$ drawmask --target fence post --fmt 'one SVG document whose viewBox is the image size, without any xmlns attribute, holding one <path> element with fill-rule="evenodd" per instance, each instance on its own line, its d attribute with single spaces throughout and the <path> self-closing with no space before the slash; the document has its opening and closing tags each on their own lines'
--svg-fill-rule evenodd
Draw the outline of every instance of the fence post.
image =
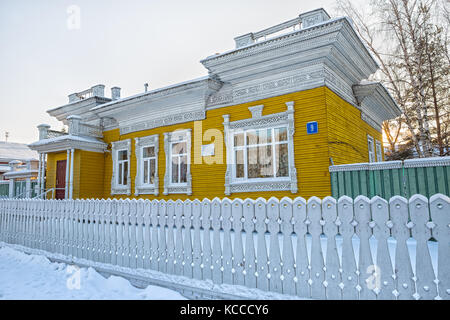
<svg viewBox="0 0 450 320">
<path fill-rule="evenodd" d="M 439 242 L 438 253 L 438 274 L 439 284 L 438 282 L 439 296 L 445 300 L 450 300 L 450 225 L 450 198 L 441 194 L 435 194 L 430 199 L 430 208 L 432 221 L 435 225 L 432 229 L 433 237 Z"/>
</svg>

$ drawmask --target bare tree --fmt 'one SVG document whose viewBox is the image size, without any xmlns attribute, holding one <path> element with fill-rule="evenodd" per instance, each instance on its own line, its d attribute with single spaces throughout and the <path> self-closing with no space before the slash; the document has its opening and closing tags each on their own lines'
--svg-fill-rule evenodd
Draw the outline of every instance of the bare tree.
<svg viewBox="0 0 450 320">
<path fill-rule="evenodd" d="M 368 48 L 375 57 L 380 66 L 380 71 L 374 75 L 375 79 L 383 82 L 392 94 L 403 112 L 401 117 L 383 124 L 383 129 L 390 146 L 391 152 L 395 152 L 404 126 L 409 132 L 409 136 L 419 157 L 430 156 L 434 155 L 437 144 L 439 150 L 438 155 L 445 155 L 448 145 L 445 138 L 448 134 L 448 126 L 442 127 L 442 119 L 449 113 L 444 111 L 449 102 L 448 97 L 448 72 L 450 64 L 448 49 L 448 8 L 445 2 L 434 0 L 372 0 L 367 10 L 359 8 L 348 0 L 338 0 L 339 11 L 352 18 L 356 30 Z"/>
</svg>

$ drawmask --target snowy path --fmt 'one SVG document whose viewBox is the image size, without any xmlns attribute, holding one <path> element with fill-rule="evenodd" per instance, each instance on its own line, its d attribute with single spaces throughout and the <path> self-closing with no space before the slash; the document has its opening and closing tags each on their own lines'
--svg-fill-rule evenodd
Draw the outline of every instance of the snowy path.
<svg viewBox="0 0 450 320">
<path fill-rule="evenodd" d="M 29 255 L 7 247 L 0 247 L 0 299 L 87 299 L 165 299 L 169 300 L 180 299 L 185 299 L 182 295 L 172 290 L 151 285 L 144 289 L 139 289 L 132 286 L 129 281 L 121 277 L 111 276 L 106 279 L 92 268 L 78 268 L 62 263 L 53 263 L 43 256 Z"/>
</svg>

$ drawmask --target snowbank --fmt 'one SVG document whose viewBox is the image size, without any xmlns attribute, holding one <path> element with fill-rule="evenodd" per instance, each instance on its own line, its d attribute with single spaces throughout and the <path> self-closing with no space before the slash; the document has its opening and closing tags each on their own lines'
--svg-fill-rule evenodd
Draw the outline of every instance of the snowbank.
<svg viewBox="0 0 450 320">
<path fill-rule="evenodd" d="M 96 300 L 109 299 L 127 299 L 176 300 L 185 299 L 182 295 L 172 290 L 151 285 L 144 289 L 139 289 L 132 286 L 129 281 L 121 277 L 111 276 L 107 279 L 91 268 L 80 268 L 62 263 L 53 263 L 43 256 L 26 254 L 8 247 L 0 247 L 0 299 L 35 299 L 39 300 L 70 299 Z"/>
</svg>

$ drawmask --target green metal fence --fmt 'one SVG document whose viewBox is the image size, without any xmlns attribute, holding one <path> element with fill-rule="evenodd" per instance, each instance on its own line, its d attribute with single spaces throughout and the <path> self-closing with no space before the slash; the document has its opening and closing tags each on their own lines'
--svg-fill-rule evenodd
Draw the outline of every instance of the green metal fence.
<svg viewBox="0 0 450 320">
<path fill-rule="evenodd" d="M 346 195 L 353 198 L 359 195 L 364 195 L 370 198 L 374 196 L 379 196 L 386 199 L 396 195 L 400 195 L 408 198 L 415 194 L 421 194 L 427 197 L 439 193 L 450 196 L 450 157 L 439 157 L 434 158 L 414 159 L 402 161 L 393 161 L 370 163 L 363 163 L 331 166 L 330 169 L 332 195 L 337 198 L 343 195 Z"/>
</svg>

